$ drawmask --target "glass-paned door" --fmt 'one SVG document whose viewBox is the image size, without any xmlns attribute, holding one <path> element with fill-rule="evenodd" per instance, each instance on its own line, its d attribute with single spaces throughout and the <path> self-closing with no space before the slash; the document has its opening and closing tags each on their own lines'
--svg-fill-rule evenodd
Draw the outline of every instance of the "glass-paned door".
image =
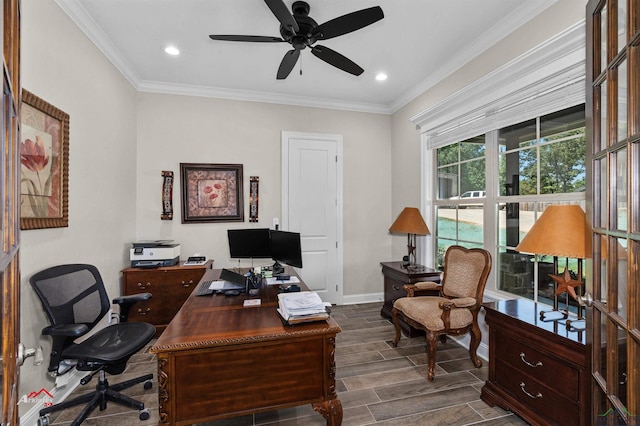
<svg viewBox="0 0 640 426">
<path fill-rule="evenodd" d="M 594 425 L 636 425 L 640 424 L 640 325 L 640 275 L 638 266 L 640 251 L 640 154 L 640 0 L 589 0 L 587 7 L 587 111 L 588 181 L 587 208 L 592 227 L 593 254 L 591 279 L 586 287 L 593 300 L 587 311 L 588 345 L 591 359 L 592 417 Z"/>
</svg>

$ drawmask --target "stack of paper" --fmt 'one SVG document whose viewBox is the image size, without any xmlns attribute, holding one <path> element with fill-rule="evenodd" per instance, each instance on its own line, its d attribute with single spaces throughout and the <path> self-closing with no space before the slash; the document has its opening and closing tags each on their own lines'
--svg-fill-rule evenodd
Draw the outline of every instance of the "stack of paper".
<svg viewBox="0 0 640 426">
<path fill-rule="evenodd" d="M 316 292 L 310 291 L 302 291 L 304 292 L 282 293 L 278 294 L 278 311 L 284 320 L 290 324 L 294 324 L 298 323 L 324 320 L 328 319 L 329 315 L 327 308 L 327 304 L 324 303 Z"/>
</svg>

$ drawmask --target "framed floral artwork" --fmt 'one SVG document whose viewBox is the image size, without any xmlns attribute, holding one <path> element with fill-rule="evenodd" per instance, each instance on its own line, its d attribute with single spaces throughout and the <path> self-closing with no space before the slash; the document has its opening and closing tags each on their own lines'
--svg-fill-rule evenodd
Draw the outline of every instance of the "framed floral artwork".
<svg viewBox="0 0 640 426">
<path fill-rule="evenodd" d="M 20 158 L 20 226 L 22 230 L 62 227 L 68 227 L 68 172 L 69 150 L 69 115 L 26 90 L 22 90 L 21 125 Z"/>
<path fill-rule="evenodd" d="M 244 221 L 243 200 L 243 166 L 239 164 L 210 164 L 180 163 L 181 179 L 182 223 L 222 222 L 227 221 Z"/>
</svg>

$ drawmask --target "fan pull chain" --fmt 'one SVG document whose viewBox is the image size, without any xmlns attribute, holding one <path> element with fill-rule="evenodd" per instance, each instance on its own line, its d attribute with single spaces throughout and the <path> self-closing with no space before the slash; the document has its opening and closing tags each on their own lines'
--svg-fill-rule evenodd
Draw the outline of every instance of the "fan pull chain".
<svg viewBox="0 0 640 426">
<path fill-rule="evenodd" d="M 299 62 L 300 66 L 299 73 L 301 77 L 302 75 L 302 65 L 303 55 L 300 55 L 300 60 Z"/>
</svg>

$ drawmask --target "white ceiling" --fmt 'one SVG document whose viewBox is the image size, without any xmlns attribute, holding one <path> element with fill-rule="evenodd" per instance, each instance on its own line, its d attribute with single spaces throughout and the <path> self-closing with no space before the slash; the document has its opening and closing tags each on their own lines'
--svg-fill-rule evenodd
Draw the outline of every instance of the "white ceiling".
<svg viewBox="0 0 640 426">
<path fill-rule="evenodd" d="M 311 7 L 309 15 L 319 24 L 347 13 L 378 5 L 382 8 L 385 18 L 360 30 L 318 43 L 326 46 L 350 58 L 366 71 L 357 77 L 330 66 L 304 49 L 298 63 L 286 80 L 276 80 L 276 73 L 283 56 L 292 47 L 286 43 L 252 43 L 216 41 L 209 39 L 208 34 L 230 34 L 279 36 L 279 23 L 263 0 L 55 0 L 138 90 L 171 93 L 195 94 L 207 96 L 386 113 L 393 112 L 534 17 L 558 0 L 307 0 Z M 178 57 L 167 56 L 163 48 L 171 43 L 182 51 Z M 385 72 L 390 77 L 384 82 L 375 81 L 377 72 Z M 289 9 L 294 0 L 283 0 Z"/>
</svg>

